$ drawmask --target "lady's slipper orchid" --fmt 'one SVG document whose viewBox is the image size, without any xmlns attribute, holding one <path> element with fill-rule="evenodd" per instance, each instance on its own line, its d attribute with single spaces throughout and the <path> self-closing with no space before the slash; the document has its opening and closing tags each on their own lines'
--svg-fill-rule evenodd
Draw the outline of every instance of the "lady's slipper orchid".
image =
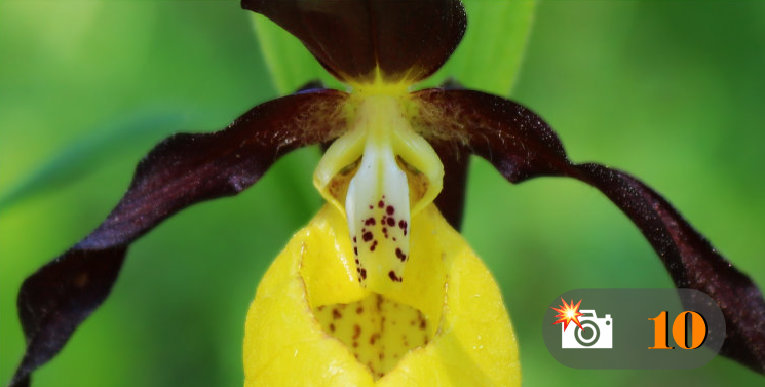
<svg viewBox="0 0 765 387">
<path fill-rule="evenodd" d="M 244 348 L 245 383 L 402 384 L 517 384 L 520 377 L 516 343 L 496 286 L 491 276 L 454 229 L 459 227 L 467 159 L 470 153 L 486 158 L 513 184 L 539 176 L 570 176 L 600 189 L 637 225 L 656 250 L 678 287 L 692 287 L 715 298 L 726 316 L 728 333 L 723 353 L 761 372 L 765 372 L 765 303 L 751 279 L 736 270 L 659 195 L 626 173 L 597 164 L 570 163 L 555 133 L 541 118 L 523 106 L 483 92 L 443 88 L 409 91 L 410 87 L 439 69 L 459 43 L 467 21 L 459 0 L 425 0 L 413 2 L 374 0 L 362 1 L 242 0 L 243 7 L 261 13 L 298 37 L 326 69 L 351 87 L 351 92 L 313 88 L 257 106 L 220 132 L 176 135 L 159 144 L 140 164 L 126 194 L 100 227 L 25 281 L 18 298 L 19 313 L 29 345 L 11 385 L 28 385 L 30 374 L 62 348 L 78 325 L 105 300 L 117 276 L 129 244 L 171 215 L 196 202 L 235 194 L 255 183 L 278 157 L 301 146 L 320 144 L 329 146 L 315 171 L 314 184 L 328 203 L 308 226 L 296 234 L 265 275 L 247 318 Z"/>
</svg>

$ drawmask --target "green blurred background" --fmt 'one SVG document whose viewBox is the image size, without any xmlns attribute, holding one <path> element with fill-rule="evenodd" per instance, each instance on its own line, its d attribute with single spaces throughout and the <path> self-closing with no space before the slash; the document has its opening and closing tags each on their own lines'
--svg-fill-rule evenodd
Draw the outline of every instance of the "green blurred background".
<svg viewBox="0 0 765 387">
<path fill-rule="evenodd" d="M 239 9 L 237 1 L 4 1 L 0 2 L 0 199 L 0 371 L 0 382 L 6 383 L 23 351 L 23 338 L 14 307 L 17 289 L 25 277 L 85 235 L 101 221 L 123 193 L 137 161 L 159 140 L 174 130 L 211 130 L 222 127 L 250 107 L 278 95 L 261 54 L 248 13 Z M 738 267 L 765 285 L 765 191 L 762 111 L 765 98 L 765 2 L 545 1 L 539 3 L 522 70 L 510 96 L 539 112 L 557 131 L 575 161 L 597 160 L 632 172 L 663 194 Z M 319 151 L 307 148 L 281 159 L 256 186 L 235 198 L 201 204 L 174 216 L 133 246 L 110 300 L 83 324 L 64 351 L 36 374 L 35 386 L 241 386 L 240 346 L 245 313 L 262 273 L 294 231 L 307 222 L 322 203 L 309 182 Z M 702 368 L 688 371 L 586 371 L 567 368 L 550 357 L 541 340 L 541 319 L 549 302 L 568 289 L 586 287 L 668 287 L 672 284 L 647 242 L 625 217 L 597 191 L 574 181 L 542 179 L 511 187 L 483 160 L 475 160 L 471 172 L 463 234 L 496 275 L 520 340 L 525 385 L 634 385 L 684 383 L 699 385 L 761 385 L 764 378 L 721 356 Z M 504 63 L 485 63 L 488 70 L 502 73 Z"/>
</svg>

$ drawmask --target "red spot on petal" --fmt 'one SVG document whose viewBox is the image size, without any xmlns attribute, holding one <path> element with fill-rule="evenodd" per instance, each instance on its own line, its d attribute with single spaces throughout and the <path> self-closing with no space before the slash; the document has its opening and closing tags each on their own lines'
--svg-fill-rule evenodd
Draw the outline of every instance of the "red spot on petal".
<svg viewBox="0 0 765 387">
<path fill-rule="evenodd" d="M 384 205 L 384 201 L 380 200 L 378 203 L 378 207 L 381 208 L 383 208 L 385 204 Z"/>
<path fill-rule="evenodd" d="M 402 282 L 403 280 L 403 278 L 396 275 L 394 271 L 390 270 L 392 271 L 389 271 L 388 275 L 391 281 L 398 282 Z"/>
<path fill-rule="evenodd" d="M 407 255 L 403 253 L 401 249 L 397 247 L 395 250 L 395 254 L 398 259 L 402 262 L 405 262 L 407 258 Z"/>
<path fill-rule="evenodd" d="M 365 232 L 362 237 L 363 237 L 364 241 L 371 241 L 373 238 L 373 233 L 371 232 Z"/>
<path fill-rule="evenodd" d="M 386 207 L 386 213 L 389 215 L 393 215 L 394 211 L 394 207 L 390 205 Z"/>
<path fill-rule="evenodd" d="M 387 225 L 391 227 L 395 226 L 395 219 L 389 217 L 385 220 L 387 220 Z"/>
<path fill-rule="evenodd" d="M 362 268 L 359 273 L 361 279 L 365 280 L 367 276 L 367 272 L 366 269 Z"/>
</svg>

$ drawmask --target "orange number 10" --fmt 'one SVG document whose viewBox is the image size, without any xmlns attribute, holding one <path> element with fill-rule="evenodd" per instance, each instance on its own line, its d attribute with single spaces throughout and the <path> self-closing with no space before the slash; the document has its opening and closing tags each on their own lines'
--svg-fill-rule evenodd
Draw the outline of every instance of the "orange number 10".
<svg viewBox="0 0 765 387">
<path fill-rule="evenodd" d="M 679 347 L 686 349 L 695 349 L 701 346 L 704 342 L 708 333 L 706 323 L 703 317 L 698 313 L 691 311 L 684 311 L 677 316 L 674 321 L 672 327 L 672 336 Z M 648 349 L 675 349 L 668 346 L 668 336 L 667 311 L 662 311 L 657 317 L 648 319 L 654 321 L 654 345 Z M 687 332 L 690 327 L 690 337 L 687 337 Z"/>
</svg>

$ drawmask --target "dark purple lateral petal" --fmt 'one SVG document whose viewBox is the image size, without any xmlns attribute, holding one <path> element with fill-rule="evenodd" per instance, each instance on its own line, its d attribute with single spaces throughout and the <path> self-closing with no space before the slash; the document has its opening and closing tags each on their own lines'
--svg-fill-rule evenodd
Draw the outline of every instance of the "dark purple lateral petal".
<svg viewBox="0 0 765 387">
<path fill-rule="evenodd" d="M 443 184 L 443 188 L 434 201 L 440 212 L 453 228 L 459 231 L 462 223 L 464 208 L 466 183 L 469 164 L 470 152 L 468 148 L 457 143 L 432 141 L 431 145 L 444 165 L 445 174 Z"/>
<path fill-rule="evenodd" d="M 441 67 L 454 50 L 463 36 L 466 26 L 466 16 L 460 0 L 331 0 L 325 1 L 289 0 L 241 0 L 242 7 L 262 14 L 300 39 L 307 48 L 325 68 L 342 81 L 352 81 L 356 83 L 368 83 L 375 80 L 376 73 L 375 69 L 379 67 L 385 80 L 393 82 L 405 79 L 414 82 L 425 78 Z"/>
<path fill-rule="evenodd" d="M 430 138 L 430 144 L 436 152 L 444 167 L 445 174 L 443 184 L 443 188 L 434 201 L 439 210 L 444 217 L 455 230 L 460 230 L 463 218 L 466 189 L 466 184 L 470 158 L 470 150 L 463 143 L 452 141 L 441 141 Z M 460 90 L 464 88 L 455 80 L 449 77 L 440 87 L 447 90 L 456 89 Z"/>
<path fill-rule="evenodd" d="M 414 125 L 433 141 L 456 140 L 470 148 L 472 152 L 490 161 L 506 179 L 515 184 L 539 176 L 562 176 L 575 178 L 599 189 L 635 223 L 655 250 L 678 287 L 696 289 L 708 294 L 718 302 L 726 318 L 727 337 L 721 352 L 761 373 L 765 373 L 765 302 L 759 289 L 748 276 L 738 271 L 663 198 L 649 187 L 623 171 L 592 163 L 575 164 L 570 162 L 555 132 L 537 115 L 523 106 L 486 93 L 464 90 L 427 89 L 416 93 L 421 108 Z"/>
<path fill-rule="evenodd" d="M 250 110 L 223 130 L 211 133 L 184 133 L 173 135 L 156 146 L 139 164 L 128 190 L 103 223 L 95 230 L 61 256 L 51 261 L 25 280 L 18 296 L 17 307 L 27 341 L 27 349 L 10 385 L 15 386 L 28 385 L 31 372 L 54 356 L 66 343 L 78 325 L 106 299 L 116 279 L 129 244 L 178 211 L 197 202 L 236 194 L 254 184 L 279 157 L 301 146 L 331 141 L 346 128 L 345 116 L 341 111 L 348 94 L 333 90 L 319 90 L 298 93 L 265 103 Z"/>
</svg>

